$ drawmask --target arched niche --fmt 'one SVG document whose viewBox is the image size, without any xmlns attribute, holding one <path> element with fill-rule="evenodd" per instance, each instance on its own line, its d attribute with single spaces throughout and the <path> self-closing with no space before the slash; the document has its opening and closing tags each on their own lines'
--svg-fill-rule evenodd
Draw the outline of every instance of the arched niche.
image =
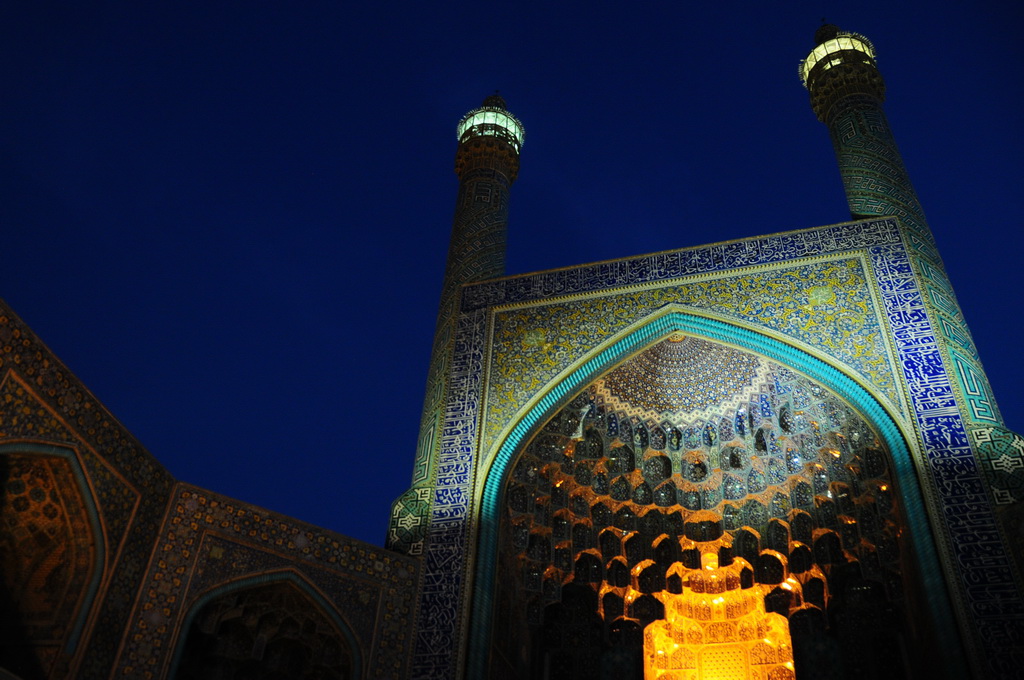
<svg viewBox="0 0 1024 680">
<path fill-rule="evenodd" d="M 292 678 L 314 680 L 357 680 L 361 677 L 362 655 L 358 641 L 347 624 L 328 602 L 305 580 L 293 572 L 278 572 L 239 580 L 214 589 L 201 597 L 191 607 L 182 626 L 169 677 L 185 680 L 192 678 L 217 678 L 221 680 L 284 680 Z"/>
<path fill-rule="evenodd" d="M 58 667 L 66 668 L 75 654 L 82 637 L 102 578 L 104 561 L 104 535 L 94 501 L 75 451 L 59 446 L 12 442 L 0 445 L 0 639 L 0 666 L 23 677 L 43 677 Z"/>
<path fill-rule="evenodd" d="M 475 678 L 500 670 L 542 676 L 561 661 L 536 655 L 539 648 L 561 645 L 557 620 L 590 621 L 588 638 L 594 640 L 593 617 L 580 617 L 581 587 L 594 591 L 593 610 L 602 621 L 601 643 L 580 653 L 579 677 L 587 677 L 595 658 L 603 654 L 610 664 L 638 669 L 637 630 L 663 614 L 656 594 L 679 587 L 671 568 L 693 560 L 694 543 L 726 535 L 722 559 L 743 558 L 750 564 L 748 579 L 768 587 L 767 607 L 795 618 L 799 636 L 814 636 L 826 626 L 850 645 L 844 654 L 854 655 L 867 618 L 897 618 L 886 627 L 901 637 L 922 637 L 916 621 L 933 620 L 935 629 L 926 636 L 957 643 L 912 460 L 903 435 L 879 401 L 847 374 L 807 352 L 763 334 L 711 318 L 670 310 L 618 337 L 549 387 L 510 432 L 493 458 L 483 486 L 468 673 Z M 560 611 L 565 590 L 570 589 L 572 616 Z M 878 653 L 888 660 L 905 652 L 897 647 Z M 883 636 L 867 637 L 865 644 L 889 644 Z M 572 677 L 572 668 L 558 667 L 559 677 Z"/>
</svg>

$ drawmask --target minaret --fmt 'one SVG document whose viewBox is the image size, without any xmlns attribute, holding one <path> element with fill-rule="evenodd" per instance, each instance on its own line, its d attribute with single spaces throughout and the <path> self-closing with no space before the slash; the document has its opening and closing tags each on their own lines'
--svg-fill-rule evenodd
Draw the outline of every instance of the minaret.
<svg viewBox="0 0 1024 680">
<path fill-rule="evenodd" d="M 816 46 L 800 65 L 800 76 L 810 94 L 811 106 L 818 118 L 828 126 L 840 169 L 851 214 L 854 220 L 886 215 L 899 217 L 903 235 L 917 256 L 912 263 L 926 282 L 926 291 L 943 334 L 941 339 L 949 370 L 964 376 L 963 401 L 974 421 L 987 424 L 1002 424 L 1001 419 L 974 344 L 937 250 L 935 241 L 901 158 L 882 107 L 886 88 L 876 65 L 875 49 L 866 37 L 825 23 L 815 34 Z"/>
<path fill-rule="evenodd" d="M 425 479 L 427 460 L 433 450 L 432 440 L 442 406 L 446 371 L 454 325 L 459 288 L 464 284 L 502 276 L 505 272 L 506 231 L 508 218 L 510 187 L 518 175 L 520 150 L 524 139 L 524 129 L 521 123 L 507 111 L 504 99 L 496 94 L 485 98 L 482 106 L 467 113 L 457 125 L 458 146 L 455 158 L 455 172 L 459 179 L 459 187 L 436 325 L 423 413 L 414 484 Z"/>
<path fill-rule="evenodd" d="M 914 247 L 935 265 L 942 267 L 934 241 L 898 150 L 883 109 L 885 85 L 877 67 L 874 45 L 865 37 L 826 23 L 815 34 L 816 46 L 800 65 L 800 77 L 810 93 L 811 106 L 820 121 L 828 126 L 837 157 L 851 213 L 854 219 L 894 215 L 900 217 Z"/>
<path fill-rule="evenodd" d="M 431 483 L 431 460 L 437 445 L 444 405 L 444 395 L 455 328 L 460 287 L 464 284 L 497 277 L 505 274 L 505 256 L 510 187 L 517 177 L 519 166 L 519 155 L 525 136 L 524 127 L 507 109 L 503 98 L 495 93 L 484 100 L 482 106 L 467 113 L 457 125 L 458 146 L 455 159 L 455 172 L 459 179 L 459 187 L 437 319 L 411 490 L 398 499 L 393 506 L 387 541 L 389 547 L 414 554 L 422 551 L 422 537 L 431 496 L 426 486 Z"/>
<path fill-rule="evenodd" d="M 863 36 L 823 24 L 814 36 L 816 45 L 800 66 L 800 75 L 809 92 L 812 109 L 830 132 L 853 219 L 896 215 L 909 254 L 900 249 L 882 260 L 884 266 L 904 272 L 906 286 L 880 293 L 888 314 L 905 322 L 901 334 L 894 336 L 897 364 L 906 382 L 912 417 L 921 437 L 915 443 L 921 454 L 915 461 L 923 491 L 936 500 L 931 520 L 937 545 L 948 558 L 943 563 L 968 655 L 978 677 L 1005 677 L 1019 673 L 1024 602 L 1016 570 L 1024 564 L 1024 556 L 1015 548 L 1022 524 L 1020 484 L 1009 471 L 1024 468 L 1024 438 L 1005 428 L 975 346 L 935 246 L 935 242 L 898 151 L 882 106 L 885 90 L 871 42 Z M 944 665 L 956 660 L 958 641 L 944 638 L 938 642 Z M 965 678 L 967 669 L 949 668 L 949 674 Z M 1020 562 L 1015 568 L 1011 551 L 1017 551 Z"/>
</svg>

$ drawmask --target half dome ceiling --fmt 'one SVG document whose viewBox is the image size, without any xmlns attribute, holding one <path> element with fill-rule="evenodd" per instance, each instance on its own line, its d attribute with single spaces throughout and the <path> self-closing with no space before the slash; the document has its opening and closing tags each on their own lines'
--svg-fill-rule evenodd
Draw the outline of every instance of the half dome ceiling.
<svg viewBox="0 0 1024 680">
<path fill-rule="evenodd" d="M 754 354 L 692 336 L 676 333 L 635 356 L 607 374 L 595 386 L 604 395 L 607 403 L 642 418 L 652 417 L 658 420 L 666 414 L 696 415 L 728 405 L 737 406 L 758 392 L 761 384 L 769 380 L 767 364 Z"/>
</svg>

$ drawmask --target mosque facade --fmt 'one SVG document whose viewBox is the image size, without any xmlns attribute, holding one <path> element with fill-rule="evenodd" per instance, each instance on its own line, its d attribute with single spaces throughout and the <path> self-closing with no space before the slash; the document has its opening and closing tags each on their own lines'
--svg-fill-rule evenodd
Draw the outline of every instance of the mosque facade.
<svg viewBox="0 0 1024 680">
<path fill-rule="evenodd" d="M 490 97 L 460 121 L 456 166 L 459 190 L 411 486 L 393 505 L 386 548 L 375 547 L 173 479 L 12 312 L 0 305 L 0 565 L 0 678 L 646 678 L 650 680 L 833 678 L 1015 677 L 1024 663 L 1024 596 L 1021 589 L 1024 438 L 1006 429 L 883 111 L 884 85 L 868 38 L 823 25 L 800 71 L 815 113 L 831 134 L 852 217 L 848 222 L 519 276 L 503 275 L 508 208 L 525 133 L 499 96 Z"/>
</svg>

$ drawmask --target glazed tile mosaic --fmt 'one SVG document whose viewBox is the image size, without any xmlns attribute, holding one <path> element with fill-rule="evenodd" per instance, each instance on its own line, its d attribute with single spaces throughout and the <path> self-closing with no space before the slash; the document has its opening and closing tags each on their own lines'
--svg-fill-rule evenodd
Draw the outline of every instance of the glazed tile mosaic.
<svg viewBox="0 0 1024 680">
<path fill-rule="evenodd" d="M 0 302 L 0 473 L 3 477 L 4 531 L 0 538 L 5 590 L 16 595 L 18 619 L 32 618 L 32 627 L 3 627 L 5 642 L 27 634 L 34 641 L 29 666 L 43 668 L 53 677 L 165 678 L 178 657 L 202 642 L 201 631 L 187 637 L 198 642 L 182 646 L 187 618 L 218 622 L 216 608 L 231 600 L 272 617 L 293 613 L 307 617 L 302 625 L 319 635 L 319 642 L 320 666 L 330 678 L 356 664 L 362 677 L 407 678 L 420 565 L 415 559 L 361 543 L 186 485 L 173 486 L 173 480 L 40 342 Z M 268 658 L 293 647 L 291 634 L 268 638 Z M 233 619 L 217 624 L 231 629 Z"/>
<path fill-rule="evenodd" d="M 133 609 L 127 644 L 119 655 L 120 678 L 165 678 L 174 663 L 176 645 L 204 597 L 237 583 L 262 586 L 287 580 L 318 596 L 313 602 L 329 603 L 324 612 L 337 611 L 355 650 L 363 650 L 363 677 L 405 678 L 411 641 L 409 631 L 419 566 L 415 560 L 338 535 L 183 484 L 177 484 L 150 568 L 142 582 L 142 596 Z"/>
<path fill-rule="evenodd" d="M 103 677 L 109 673 L 126 624 L 137 583 L 147 561 L 171 483 L 169 475 L 50 352 L 9 309 L 0 303 L 0 430 L 0 471 L 18 459 L 35 468 L 48 468 L 62 475 L 72 474 L 80 491 L 61 503 L 65 521 L 76 527 L 92 526 L 90 533 L 95 541 L 87 589 L 73 623 L 63 626 L 46 657 L 52 677 Z M 81 576 L 77 571 L 52 572 L 44 587 L 51 594 L 67 587 Z M 52 557 L 62 554 L 61 543 L 50 543 L 44 551 Z M 6 555 L 11 558 L 33 554 L 20 550 Z M 3 570 L 12 577 L 21 569 L 8 566 Z M 33 485 L 44 484 L 44 478 L 36 476 Z"/>
<path fill-rule="evenodd" d="M 669 304 L 679 304 L 763 326 L 787 335 L 848 364 L 891 403 L 904 410 L 893 372 L 878 313 L 861 255 L 800 265 L 767 267 L 729 276 L 707 277 L 633 289 L 634 279 L 626 278 L 627 289 L 618 293 L 616 286 L 603 295 L 556 298 L 544 305 L 528 304 L 497 308 L 494 318 L 494 342 L 491 359 L 485 451 L 512 417 L 511 407 L 528 403 L 531 395 L 595 346 L 607 340 L 656 309 Z M 878 225 L 855 225 L 850 230 L 878 233 Z M 651 258 L 683 260 L 661 253 Z M 760 250 L 756 243 L 747 250 Z M 774 259 L 778 250 L 769 248 Z M 881 232 L 882 239 L 893 234 Z M 631 267 L 634 272 L 647 268 Z M 726 250 L 725 244 L 713 248 Z M 496 286 L 503 282 L 479 286 Z"/>
</svg>

